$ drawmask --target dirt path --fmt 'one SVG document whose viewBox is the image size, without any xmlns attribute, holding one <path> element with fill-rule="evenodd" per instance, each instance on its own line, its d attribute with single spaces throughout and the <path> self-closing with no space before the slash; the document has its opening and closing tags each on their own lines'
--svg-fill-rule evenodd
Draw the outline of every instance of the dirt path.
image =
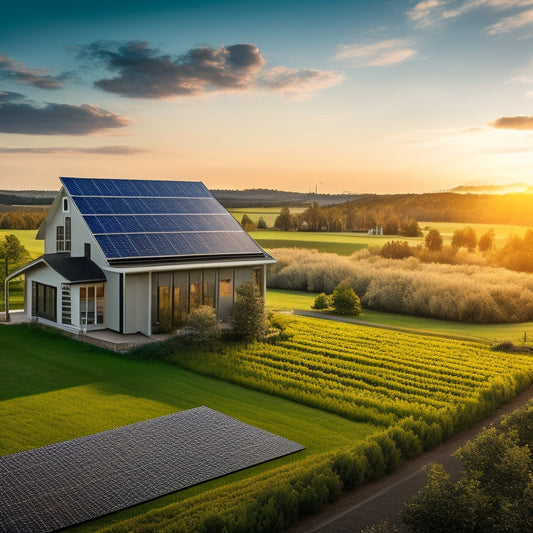
<svg viewBox="0 0 533 533">
<path fill-rule="evenodd" d="M 446 441 L 434 449 L 406 462 L 394 472 L 377 481 L 365 485 L 356 490 L 342 496 L 337 502 L 326 507 L 322 512 L 302 520 L 289 531 L 293 533 L 358 533 L 365 527 L 377 524 L 386 519 L 390 525 L 400 523 L 399 514 L 403 506 L 403 502 L 417 493 L 425 485 L 426 477 L 423 467 L 432 463 L 442 463 L 455 480 L 460 474 L 460 462 L 455 458 L 451 454 L 469 440 L 473 440 L 482 429 L 498 422 L 501 416 L 525 405 L 529 399 L 533 398 L 533 384 L 519 395 L 468 429 Z"/>
</svg>

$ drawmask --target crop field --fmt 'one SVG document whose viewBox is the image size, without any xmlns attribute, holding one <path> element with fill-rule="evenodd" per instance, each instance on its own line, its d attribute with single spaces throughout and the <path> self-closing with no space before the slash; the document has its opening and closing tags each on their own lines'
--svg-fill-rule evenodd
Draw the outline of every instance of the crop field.
<svg viewBox="0 0 533 533">
<path fill-rule="evenodd" d="M 533 357 L 495 352 L 478 343 L 418 335 L 301 317 L 285 317 L 288 323 L 286 338 L 274 344 L 262 343 L 225 349 L 222 357 L 209 354 L 175 354 L 175 360 L 185 367 L 337 414 L 351 420 L 387 426 L 410 415 L 429 422 L 440 422 L 451 417 L 455 424 L 462 424 L 463 412 L 475 418 L 476 414 L 469 411 L 478 409 L 480 414 L 493 408 L 491 400 L 499 395 L 510 398 L 533 379 Z"/>
</svg>

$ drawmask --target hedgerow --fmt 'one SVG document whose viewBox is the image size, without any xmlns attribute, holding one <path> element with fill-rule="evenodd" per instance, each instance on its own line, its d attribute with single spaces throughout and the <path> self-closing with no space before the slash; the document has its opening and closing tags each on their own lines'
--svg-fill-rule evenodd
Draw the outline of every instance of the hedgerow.
<svg viewBox="0 0 533 533">
<path fill-rule="evenodd" d="M 277 264 L 269 266 L 268 286 L 272 288 L 331 293 L 340 282 L 350 285 L 361 300 L 361 304 L 366 308 L 412 315 L 476 323 L 524 322 L 533 320 L 533 279 L 530 275 L 497 268 L 468 265 L 426 264 L 413 257 L 402 261 L 386 259 L 363 250 L 347 257 L 301 249 L 276 249 Z"/>
</svg>

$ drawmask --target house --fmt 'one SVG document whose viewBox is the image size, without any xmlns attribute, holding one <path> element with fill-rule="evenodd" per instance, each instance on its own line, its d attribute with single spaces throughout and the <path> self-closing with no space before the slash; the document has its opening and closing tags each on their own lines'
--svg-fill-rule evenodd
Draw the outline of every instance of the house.
<svg viewBox="0 0 533 533">
<path fill-rule="evenodd" d="M 201 182 L 78 178 L 62 177 L 62 186 L 37 234 L 37 239 L 44 239 L 44 254 L 6 278 L 6 292 L 10 280 L 22 274 L 25 278 L 25 315 L 46 324 L 75 332 L 106 328 L 125 334 L 140 332 L 146 335 L 177 330 L 190 311 L 202 305 L 213 306 L 220 321 L 227 320 L 231 314 L 236 287 L 245 282 L 253 280 L 264 294 L 266 283 L 266 266 L 276 261 L 259 247 Z"/>
</svg>

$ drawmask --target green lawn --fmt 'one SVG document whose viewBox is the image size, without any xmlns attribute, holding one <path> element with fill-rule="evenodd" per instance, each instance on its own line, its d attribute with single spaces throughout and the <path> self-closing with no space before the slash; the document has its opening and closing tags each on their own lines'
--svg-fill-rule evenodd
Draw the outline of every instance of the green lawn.
<svg viewBox="0 0 533 533">
<path fill-rule="evenodd" d="M 472 324 L 403 315 L 363 309 L 363 312 L 355 319 L 377 325 L 391 326 L 423 333 L 432 333 L 449 336 L 467 337 L 484 341 L 497 342 L 509 340 L 516 344 L 523 343 L 525 334 L 528 345 L 533 343 L 533 322 L 513 324 Z M 317 293 L 272 289 L 268 289 L 266 297 L 266 305 L 270 308 L 277 310 L 284 310 L 297 309 L 310 311 Z"/>
<path fill-rule="evenodd" d="M 221 485 L 257 474 L 280 465 L 334 449 L 351 445 L 376 431 L 376 427 L 370 424 L 353 422 L 303 405 L 199 375 L 165 363 L 153 361 L 135 361 L 41 329 L 34 325 L 0 325 L 0 417 L 2 424 L 0 435 L 0 456 L 90 434 L 132 423 L 203 405 L 210 407 L 250 424 L 303 444 L 306 451 L 258 466 L 166 497 L 77 528 L 86 531 L 97 530 L 104 524 L 130 517 Z"/>
</svg>

